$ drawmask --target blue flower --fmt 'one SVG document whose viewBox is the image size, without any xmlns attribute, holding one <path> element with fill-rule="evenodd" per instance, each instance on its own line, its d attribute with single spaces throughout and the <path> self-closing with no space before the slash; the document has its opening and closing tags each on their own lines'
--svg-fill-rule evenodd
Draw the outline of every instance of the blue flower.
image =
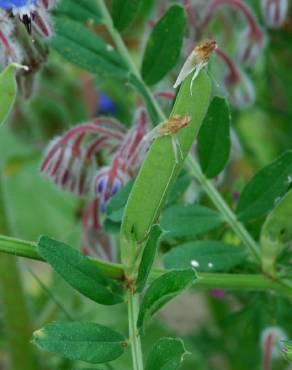
<svg viewBox="0 0 292 370">
<path fill-rule="evenodd" d="M 30 5 L 35 5 L 36 1 L 37 0 L 0 0 L 0 8 L 7 10 L 12 10 L 16 8 L 24 8 L 32 6 Z"/>
</svg>

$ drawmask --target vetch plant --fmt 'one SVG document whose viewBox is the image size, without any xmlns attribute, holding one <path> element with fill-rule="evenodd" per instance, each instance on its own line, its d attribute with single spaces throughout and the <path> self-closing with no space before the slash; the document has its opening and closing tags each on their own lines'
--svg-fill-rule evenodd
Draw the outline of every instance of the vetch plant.
<svg viewBox="0 0 292 370">
<path fill-rule="evenodd" d="M 19 71 L 40 71 L 36 58 L 42 66 L 51 52 L 42 74 L 49 76 L 44 88 L 45 104 L 41 106 L 41 115 L 44 120 L 47 106 L 56 100 L 58 109 L 52 109 L 52 127 L 34 126 L 36 115 L 29 115 L 36 151 L 43 154 L 38 164 L 47 192 L 43 195 L 42 217 L 46 217 L 45 206 L 58 211 L 67 207 L 67 197 L 75 206 L 72 224 L 79 224 L 78 233 L 66 229 L 65 218 L 72 216 L 72 209 L 56 221 L 51 215 L 36 242 L 15 238 L 8 210 L 5 177 L 36 156 L 30 153 L 20 163 L 17 156 L 3 168 L 0 180 L 0 245 L 1 257 L 11 254 L 47 263 L 54 272 L 52 285 L 42 282 L 42 270 L 32 274 L 54 308 L 25 330 L 31 335 L 34 347 L 28 346 L 25 352 L 12 340 L 10 344 L 10 362 L 13 370 L 72 369 L 96 368 L 101 369 L 163 370 L 190 369 L 245 369 L 248 357 L 253 367 L 271 370 L 274 364 L 282 370 L 288 364 L 281 361 L 281 340 L 287 359 L 291 358 L 289 336 L 292 329 L 288 319 L 291 308 L 291 248 L 292 234 L 291 215 L 292 151 L 288 149 L 276 155 L 246 181 L 240 172 L 249 172 L 232 152 L 242 129 L 235 124 L 240 109 L 251 107 L 256 102 L 256 74 L 252 68 L 262 55 L 268 37 L 257 19 L 252 3 L 236 0 L 212 0 L 204 2 L 158 2 L 114 0 L 110 2 L 77 0 L 35 1 L 0 1 L 0 40 L 3 69 L 0 75 L 0 123 L 11 121 L 35 99 L 30 88 L 31 102 L 25 104 L 16 91 L 30 76 Z M 162 325 L 155 326 L 162 316 L 155 315 L 177 299 L 190 300 L 192 305 L 172 310 L 184 316 L 197 311 L 200 304 L 210 317 L 212 325 L 185 332 Z M 7 280 L 12 279 L 21 292 L 21 278 L 15 273 L 9 275 L 10 265 L 3 263 L 6 321 L 11 328 L 22 315 L 10 313 L 15 306 Z M 287 10 L 284 3 L 272 16 L 261 2 L 268 26 L 281 25 Z M 137 53 L 133 53 L 130 35 L 132 27 L 142 33 L 143 57 L 137 62 Z M 53 126 L 57 116 L 66 116 L 66 125 Z M 50 202 L 50 191 L 56 191 L 59 201 Z M 97 104 L 96 82 L 103 83 Z M 87 117 L 78 104 L 83 96 L 87 98 L 80 104 L 87 107 Z M 52 231 L 55 222 L 61 230 L 59 238 Z M 70 103 L 59 92 L 65 85 Z M 52 64 L 58 66 L 57 78 L 53 79 Z M 78 100 L 71 87 L 78 83 Z M 175 323 L 170 313 L 164 322 Z M 205 291 L 194 300 L 194 292 Z M 50 78 L 56 90 L 51 94 Z M 121 314 L 119 322 L 113 320 Z"/>
</svg>

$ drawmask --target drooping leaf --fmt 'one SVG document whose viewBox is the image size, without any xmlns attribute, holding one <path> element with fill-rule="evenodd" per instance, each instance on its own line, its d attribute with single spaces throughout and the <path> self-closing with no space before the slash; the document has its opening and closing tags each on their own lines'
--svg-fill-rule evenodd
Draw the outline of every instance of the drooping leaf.
<svg viewBox="0 0 292 370">
<path fill-rule="evenodd" d="M 113 0 L 112 5 L 112 16 L 115 27 L 120 31 L 121 31 L 128 27 L 128 26 L 133 20 L 138 12 L 141 5 L 143 1 L 141 0 Z"/>
<path fill-rule="evenodd" d="M 152 283 L 146 292 L 140 308 L 138 317 L 137 326 L 142 331 L 145 319 L 151 316 L 156 312 L 163 306 L 168 302 L 179 294 L 184 290 L 188 288 L 194 283 L 197 278 L 195 271 L 191 268 L 181 270 L 171 271 L 164 274 L 152 282 Z"/>
<path fill-rule="evenodd" d="M 161 80 L 176 64 L 178 60 L 182 46 L 184 33 L 186 22 L 186 17 L 184 8 L 178 5 L 172 5 L 155 26 L 150 35 L 147 43 L 142 65 L 142 76 L 148 85 L 153 85 Z"/>
<path fill-rule="evenodd" d="M 119 333 L 107 327 L 93 323 L 75 322 L 59 323 L 55 322 L 47 325 L 43 328 L 35 332 L 33 338 L 33 343 L 44 350 L 58 354 L 72 360 L 79 360 L 94 364 L 108 362 L 120 357 L 123 353 L 126 346 L 125 338 Z"/>
<path fill-rule="evenodd" d="M 203 172 L 208 178 L 212 178 L 218 175 L 224 168 L 229 158 L 231 144 L 230 137 L 230 123 L 231 119 L 229 107 L 226 99 L 218 97 L 214 97 L 210 105 L 206 116 L 200 129 L 198 136 L 198 151 L 200 163 Z"/>
<path fill-rule="evenodd" d="M 66 59 L 70 62 L 93 73 L 121 78 L 121 79 L 128 78 L 128 72 L 119 55 L 111 45 L 105 43 L 105 41 L 96 34 L 80 23 L 68 18 L 60 17 L 55 17 L 55 34 L 50 43 L 52 47 L 56 50 Z"/>
<path fill-rule="evenodd" d="M 81 22 L 93 22 L 97 24 L 101 22 L 101 17 L 98 10 L 96 2 L 92 1 L 84 0 L 63 0 L 58 2 L 56 11 L 58 15 L 66 16 L 74 20 Z"/>
<path fill-rule="evenodd" d="M 185 355 L 190 354 L 185 349 L 183 341 L 179 338 L 160 338 L 154 345 L 147 359 L 146 364 L 145 370 L 178 370 L 183 361 Z"/>
<path fill-rule="evenodd" d="M 17 85 L 15 77 L 15 69 L 20 68 L 24 68 L 24 67 L 14 63 L 8 65 L 0 74 L 0 126 L 6 120 L 13 106 L 16 97 L 17 91 Z"/>
<path fill-rule="evenodd" d="M 215 211 L 206 207 L 197 204 L 187 205 L 182 205 L 178 204 L 170 207 L 165 210 L 162 214 L 161 221 L 161 225 L 164 230 L 167 231 L 169 236 L 173 237 L 194 236 L 205 232 L 213 229 L 219 226 L 223 221 L 221 216 Z"/>
<path fill-rule="evenodd" d="M 155 223 L 166 198 L 182 167 L 183 162 L 187 155 L 195 138 L 208 106 L 210 94 L 210 81 L 205 71 L 202 71 L 199 75 L 192 87 L 192 96 L 190 93 L 191 76 L 184 81 L 181 87 L 171 114 L 171 116 L 178 115 L 183 116 L 188 115 L 192 117 L 191 123 L 186 127 L 180 130 L 176 135 L 179 141 L 181 150 L 183 155 L 183 159 L 178 158 L 178 164 L 176 161 L 172 143 L 172 139 L 170 135 L 158 138 L 154 141 L 149 150 L 140 170 L 133 187 L 126 206 L 121 229 L 121 250 L 123 263 L 130 265 L 135 258 L 135 254 L 139 251 L 132 247 L 133 243 L 141 243 L 145 241 L 153 223 Z"/>
<path fill-rule="evenodd" d="M 145 247 L 143 253 L 140 265 L 139 267 L 138 276 L 136 283 L 136 288 L 138 292 L 142 292 L 146 284 L 148 276 L 151 270 L 155 257 L 157 249 L 158 241 L 159 238 L 162 232 L 162 231 L 159 225 L 153 225 L 153 226 L 150 232 L 149 238 Z"/>
<path fill-rule="evenodd" d="M 275 262 L 277 258 L 281 253 L 287 244 L 292 241 L 292 190 L 290 190 L 279 202 L 276 206 L 268 216 L 263 226 L 262 226 L 260 239 L 263 270 L 267 272 L 272 272 L 269 270 L 274 268 Z"/>
<path fill-rule="evenodd" d="M 287 191 L 291 185 L 292 175 L 292 152 L 290 149 L 275 160 L 275 161 L 258 172 L 250 181 L 243 190 L 242 194 L 241 194 L 236 212 L 240 221 L 248 221 L 264 215 L 275 206 L 280 199 Z"/>
<path fill-rule="evenodd" d="M 172 249 L 163 257 L 165 267 L 171 269 L 175 268 L 177 269 L 186 268 L 192 266 L 197 270 L 201 272 L 207 271 L 209 272 L 222 271 L 230 269 L 236 266 L 244 261 L 246 257 L 246 252 L 245 248 L 231 245 L 218 241 L 196 241 L 192 242 L 188 242 Z"/>
<path fill-rule="evenodd" d="M 92 260 L 72 248 L 61 242 L 57 241 L 43 235 L 38 242 L 38 252 L 72 287 L 85 296 L 101 304 L 107 305 L 111 305 L 119 303 L 123 301 L 123 289 L 121 285 L 115 281 L 106 277 L 95 264 Z"/>
</svg>

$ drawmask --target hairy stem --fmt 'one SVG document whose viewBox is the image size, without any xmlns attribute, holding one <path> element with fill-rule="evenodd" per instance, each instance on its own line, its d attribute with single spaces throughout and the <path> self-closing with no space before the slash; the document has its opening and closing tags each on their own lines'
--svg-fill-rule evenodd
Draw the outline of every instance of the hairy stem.
<svg viewBox="0 0 292 370">
<path fill-rule="evenodd" d="M 132 356 L 133 370 L 144 370 L 143 361 L 141 343 L 139 334 L 136 326 L 137 322 L 138 315 L 139 309 L 139 295 L 133 293 L 132 289 L 129 289 L 128 298 L 128 310 L 129 330 L 129 334 L 131 349 Z"/>
<path fill-rule="evenodd" d="M 11 369 L 16 370 L 38 370 L 39 368 L 34 350 L 30 342 L 32 335 L 33 328 L 29 311 L 25 295 L 23 288 L 18 266 L 18 262 L 15 256 L 2 254 L 0 260 L 0 291 L 3 304 L 3 309 L 4 321 L 6 328 L 10 355 Z M 2 178 L 0 174 L 0 232 L 9 233 L 10 229 L 5 205 L 5 199 Z"/>
</svg>

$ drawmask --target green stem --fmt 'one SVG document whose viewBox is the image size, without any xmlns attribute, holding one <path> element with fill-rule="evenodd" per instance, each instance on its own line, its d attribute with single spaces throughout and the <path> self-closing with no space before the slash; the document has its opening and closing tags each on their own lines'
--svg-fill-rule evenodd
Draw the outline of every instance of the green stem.
<svg viewBox="0 0 292 370">
<path fill-rule="evenodd" d="M 1 255 L 0 262 L 0 289 L 3 305 L 4 322 L 6 327 L 11 363 L 11 369 L 16 370 L 38 370 L 39 368 L 33 346 L 30 342 L 32 336 L 33 328 L 25 294 L 20 276 L 18 262 L 15 256 L 7 255 Z M 7 214 L 2 178 L 0 173 L 0 228 L 1 232 L 9 233 L 10 229 L 8 220 L 6 216 Z"/>
<path fill-rule="evenodd" d="M 187 160 L 188 166 L 191 173 L 201 185 L 216 207 L 220 212 L 223 216 L 225 220 L 233 230 L 239 237 L 244 244 L 248 247 L 250 251 L 259 262 L 261 261 L 260 253 L 258 245 L 245 228 L 242 223 L 238 221 L 233 211 L 229 207 L 225 201 L 217 190 L 212 184 L 204 175 L 201 170 L 198 164 L 193 157 L 189 156 Z"/>
<path fill-rule="evenodd" d="M 282 282 L 262 274 L 242 274 L 210 273 L 198 273 L 199 279 L 195 282 L 195 287 L 199 288 L 208 289 L 214 288 L 231 289 L 259 290 L 263 291 L 270 290 L 277 292 L 281 294 L 292 295 L 292 287 L 287 286 Z M 12 238 L 6 236 L 0 235 L 0 252 L 11 254 L 23 257 L 32 258 L 38 260 L 43 261 L 36 248 L 36 243 Z M 116 264 L 107 262 L 94 258 L 93 260 L 106 276 L 116 279 L 122 279 L 124 276 L 125 267 L 120 264 Z M 163 270 L 153 270 L 150 279 L 153 280 L 167 271 L 162 269 Z"/>
<path fill-rule="evenodd" d="M 210 181 L 208 181 L 202 173 L 198 164 L 192 158 L 187 160 L 187 166 L 189 170 L 200 184 L 204 190 L 208 195 L 216 207 L 222 214 L 229 225 L 238 236 L 243 243 L 247 246 L 256 259 L 260 262 L 260 257 L 259 246 L 246 229 L 236 218 L 236 217 L 217 190 Z M 120 55 L 121 55 L 131 72 L 136 78 L 144 97 L 150 112 L 155 111 L 160 120 L 163 121 L 166 119 L 165 115 L 149 89 L 144 82 L 130 55 L 128 50 L 123 41 L 118 31 L 114 27 L 111 17 L 103 1 L 97 0 L 98 7 L 103 17 L 104 21 Z"/>
<path fill-rule="evenodd" d="M 119 53 L 128 67 L 135 79 L 140 88 L 140 90 L 143 94 L 145 99 L 150 107 L 151 112 L 155 112 L 156 116 L 155 122 L 156 124 L 166 119 L 165 115 L 157 102 L 153 96 L 149 88 L 145 84 L 136 66 L 133 61 L 125 44 L 119 33 L 115 28 L 110 14 L 103 0 L 97 0 L 97 6 L 103 18 L 104 23 L 106 26 L 108 31 L 111 36 L 114 43 Z"/>
<path fill-rule="evenodd" d="M 0 235 L 0 251 L 10 254 L 28 258 L 41 261 L 44 261 L 38 253 L 37 248 L 37 243 L 29 241 L 13 238 L 2 235 Z M 124 271 L 121 265 L 107 262 L 102 260 L 94 259 L 95 262 L 102 272 L 103 272 L 108 276 L 115 279 L 122 279 L 124 276 Z"/>
<path fill-rule="evenodd" d="M 133 294 L 132 289 L 129 289 L 128 298 L 128 310 L 129 330 L 129 334 L 131 349 L 132 356 L 133 370 L 144 370 L 143 361 L 141 343 L 139 334 L 136 326 L 137 322 L 138 315 L 139 309 L 139 294 Z"/>
</svg>

